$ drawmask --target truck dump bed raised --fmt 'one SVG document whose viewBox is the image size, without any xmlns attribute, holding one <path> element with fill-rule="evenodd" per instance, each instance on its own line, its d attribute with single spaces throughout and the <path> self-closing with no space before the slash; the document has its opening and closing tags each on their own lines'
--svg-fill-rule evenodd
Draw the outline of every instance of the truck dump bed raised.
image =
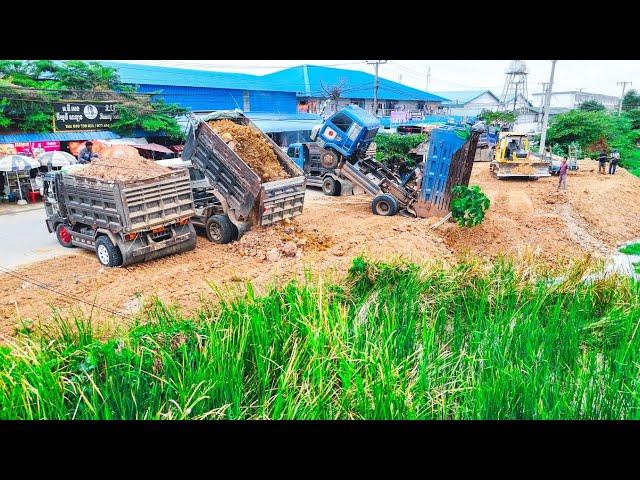
<svg viewBox="0 0 640 480">
<path fill-rule="evenodd" d="M 73 221 L 106 229 L 116 233 L 131 233 L 147 230 L 174 223 L 179 220 L 195 215 L 195 211 L 188 171 L 180 169 L 152 179 L 126 182 L 118 181 L 107 181 L 71 174 L 62 174 L 62 190 L 68 215 Z"/>
<path fill-rule="evenodd" d="M 224 111 L 201 117 L 191 116 L 189 129 L 183 155 L 183 160 L 189 160 L 208 177 L 214 189 L 227 204 L 226 212 L 238 221 L 263 226 L 300 215 L 303 209 L 306 184 L 304 173 L 269 137 L 258 129 L 248 118 L 238 111 Z M 242 159 L 225 142 L 206 121 L 227 119 L 250 127 L 261 133 L 276 155 L 279 163 L 291 177 L 287 179 L 268 182 L 263 182 L 257 173 Z"/>
</svg>

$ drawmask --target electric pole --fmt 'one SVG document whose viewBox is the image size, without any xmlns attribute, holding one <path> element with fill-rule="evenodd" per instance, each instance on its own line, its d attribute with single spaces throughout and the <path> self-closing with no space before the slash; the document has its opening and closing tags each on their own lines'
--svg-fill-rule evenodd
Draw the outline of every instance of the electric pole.
<svg viewBox="0 0 640 480">
<path fill-rule="evenodd" d="M 430 74 L 430 68 L 429 66 L 427 71 L 426 78 L 426 86 L 425 91 L 428 91 L 430 80 L 431 75 Z"/>
<path fill-rule="evenodd" d="M 377 115 L 377 95 L 378 91 L 379 81 L 378 69 L 380 64 L 386 64 L 388 60 L 375 60 L 373 61 L 366 61 L 367 64 L 373 64 L 375 71 L 374 94 L 374 101 L 373 110 L 374 116 Z"/>
<path fill-rule="evenodd" d="M 555 67 L 557 60 L 551 60 L 552 64 L 550 78 L 546 93 L 544 107 L 543 119 L 542 126 L 539 153 L 544 154 L 545 143 L 546 139 L 546 133 L 548 122 L 550 101 L 552 92 Z"/>
<path fill-rule="evenodd" d="M 546 92 L 548 87 L 548 82 L 539 82 L 540 85 L 542 85 L 542 94 L 540 100 L 540 111 L 544 115 L 544 104 L 546 96 Z M 541 129 L 542 127 L 542 120 L 543 116 L 542 114 L 539 119 L 540 127 Z"/>
<path fill-rule="evenodd" d="M 623 81 L 625 82 L 618 82 L 617 85 L 622 85 L 622 93 L 620 98 L 618 115 L 622 114 L 621 113 L 623 100 L 625 94 L 626 86 L 627 85 L 632 85 L 632 82 L 628 81 Z"/>
</svg>

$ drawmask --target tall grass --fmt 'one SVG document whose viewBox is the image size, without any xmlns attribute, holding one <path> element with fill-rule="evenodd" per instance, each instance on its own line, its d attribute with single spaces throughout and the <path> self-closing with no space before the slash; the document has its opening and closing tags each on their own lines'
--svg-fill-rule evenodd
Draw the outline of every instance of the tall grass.
<svg viewBox="0 0 640 480">
<path fill-rule="evenodd" d="M 290 284 L 259 297 L 249 288 L 247 295 L 204 308 L 198 318 L 183 318 L 179 312 L 157 301 L 146 313 L 147 318 L 118 339 L 96 341 L 89 323 L 81 319 L 59 320 L 58 331 L 38 339 L 24 338 L 0 351 L 0 419 L 518 419 L 628 419 L 640 417 L 640 287 L 631 280 L 614 277 L 584 285 L 571 279 L 559 285 L 534 280 L 503 260 L 489 265 L 471 261 L 450 269 L 439 267 L 424 269 L 408 264 L 376 264 L 356 257 L 349 274 L 340 284 L 327 284 L 317 280 Z"/>
<path fill-rule="evenodd" d="M 628 245 L 619 249 L 620 252 L 629 255 L 640 255 L 640 243 L 634 243 L 629 245 Z"/>
</svg>

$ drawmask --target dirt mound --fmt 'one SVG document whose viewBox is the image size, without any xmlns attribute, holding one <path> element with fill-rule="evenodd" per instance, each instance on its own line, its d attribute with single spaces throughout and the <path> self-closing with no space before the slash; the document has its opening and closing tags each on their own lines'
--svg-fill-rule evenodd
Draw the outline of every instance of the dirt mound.
<svg viewBox="0 0 640 480">
<path fill-rule="evenodd" d="M 276 155 L 271 146 L 263 137 L 261 133 L 248 126 L 237 124 L 228 119 L 207 122 L 212 128 L 238 155 L 243 160 L 258 174 L 263 182 L 267 182 L 285 179 L 290 177 L 280 164 Z"/>
<path fill-rule="evenodd" d="M 162 166 L 152 160 L 142 157 L 135 148 L 127 145 L 117 145 L 107 148 L 101 152 L 101 157 L 93 160 L 90 164 L 74 172 L 74 175 L 90 177 L 108 181 L 128 181 L 145 180 L 172 172 L 170 168 Z"/>
</svg>

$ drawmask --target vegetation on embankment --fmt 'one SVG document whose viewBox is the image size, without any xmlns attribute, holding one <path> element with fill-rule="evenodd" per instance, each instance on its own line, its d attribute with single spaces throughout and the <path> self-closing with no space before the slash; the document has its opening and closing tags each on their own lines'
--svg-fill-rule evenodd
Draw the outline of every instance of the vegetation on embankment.
<svg viewBox="0 0 640 480">
<path fill-rule="evenodd" d="M 349 274 L 340 284 L 326 284 L 315 280 L 287 285 L 259 297 L 250 291 L 243 298 L 223 299 L 220 304 L 204 306 L 198 318 L 190 319 L 158 302 L 145 312 L 146 320 L 132 327 L 121 339 L 97 340 L 87 322 L 77 320 L 76 328 L 61 320 L 56 334 L 38 339 L 25 337 L 0 351 L 0 419 L 198 419 L 202 418 L 339 419 L 624 419 L 640 417 L 640 287 L 631 280 L 615 277 L 586 284 L 579 282 L 585 266 L 576 264 L 562 285 L 533 280 L 528 266 L 520 270 L 502 260 L 488 265 L 471 260 L 452 268 L 372 263 L 356 257 Z"/>
<path fill-rule="evenodd" d="M 624 254 L 631 255 L 640 255 L 640 242 L 638 243 L 634 243 L 623 247 L 619 249 L 620 252 Z"/>
</svg>

